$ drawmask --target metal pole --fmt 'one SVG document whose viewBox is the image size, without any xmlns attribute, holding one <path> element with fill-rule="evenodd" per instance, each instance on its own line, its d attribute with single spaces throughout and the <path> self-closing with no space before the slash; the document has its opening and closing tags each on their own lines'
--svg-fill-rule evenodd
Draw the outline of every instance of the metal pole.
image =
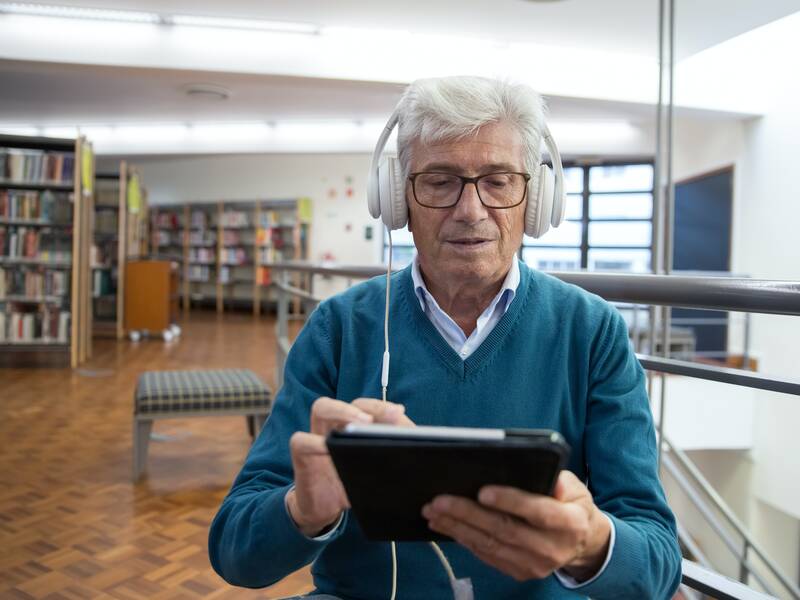
<svg viewBox="0 0 800 600">
<path fill-rule="evenodd" d="M 742 554 L 740 558 L 739 580 L 746 585 L 748 584 L 749 574 L 749 570 L 747 566 L 748 558 L 748 552 L 750 547 L 748 539 L 745 539 Z"/>
<path fill-rule="evenodd" d="M 742 369 L 750 370 L 750 354 L 751 332 L 751 313 L 745 313 L 744 316 L 744 349 L 743 347 Z"/>
</svg>

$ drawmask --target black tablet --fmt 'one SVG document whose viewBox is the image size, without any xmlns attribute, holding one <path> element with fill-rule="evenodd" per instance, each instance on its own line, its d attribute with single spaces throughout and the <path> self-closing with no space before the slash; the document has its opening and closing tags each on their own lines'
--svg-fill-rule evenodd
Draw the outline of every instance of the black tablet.
<svg viewBox="0 0 800 600">
<path fill-rule="evenodd" d="M 384 425 L 361 425 L 351 424 L 341 431 L 333 431 L 327 438 L 328 449 L 351 504 L 353 514 L 368 539 L 374 541 L 425 541 L 450 539 L 429 529 L 421 513 L 422 507 L 441 493 L 476 499 L 480 488 L 489 484 L 511 486 L 535 493 L 551 495 L 559 472 L 565 465 L 570 449 L 559 433 L 549 430 L 514 430 L 444 427 L 400 427 Z"/>
</svg>

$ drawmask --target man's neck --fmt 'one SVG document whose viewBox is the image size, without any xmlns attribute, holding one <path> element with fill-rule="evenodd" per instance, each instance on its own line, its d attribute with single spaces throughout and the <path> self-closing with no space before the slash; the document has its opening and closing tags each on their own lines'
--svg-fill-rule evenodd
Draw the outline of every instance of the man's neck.
<svg viewBox="0 0 800 600">
<path fill-rule="evenodd" d="M 486 309 L 500 290 L 511 266 L 501 274 L 489 280 L 482 280 L 478 281 L 462 279 L 454 281 L 436 280 L 436 278 L 427 276 L 422 265 L 419 263 L 419 270 L 428 291 L 436 301 L 439 306 L 462 330 L 468 338 L 476 327 L 478 318 Z"/>
</svg>

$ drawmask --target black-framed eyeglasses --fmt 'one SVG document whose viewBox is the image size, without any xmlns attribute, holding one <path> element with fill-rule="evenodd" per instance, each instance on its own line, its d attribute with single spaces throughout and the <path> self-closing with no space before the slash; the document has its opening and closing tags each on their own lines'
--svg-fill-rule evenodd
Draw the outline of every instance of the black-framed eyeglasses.
<svg viewBox="0 0 800 600">
<path fill-rule="evenodd" d="M 467 184 L 474 184 L 481 202 L 486 208 L 503 209 L 512 208 L 522 203 L 526 196 L 527 184 L 531 177 L 530 174 L 518 172 L 502 172 L 490 173 L 475 177 L 466 177 L 450 173 L 436 172 L 416 172 L 409 175 L 415 200 L 420 205 L 430 208 L 449 208 L 455 206 L 460 199 Z"/>
</svg>

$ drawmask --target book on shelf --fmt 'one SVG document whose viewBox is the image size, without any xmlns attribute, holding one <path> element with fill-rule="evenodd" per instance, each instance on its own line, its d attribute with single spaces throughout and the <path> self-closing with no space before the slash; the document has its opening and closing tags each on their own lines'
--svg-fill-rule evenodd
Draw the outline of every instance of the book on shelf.
<svg viewBox="0 0 800 600">
<path fill-rule="evenodd" d="M 221 218 L 221 224 L 223 228 L 227 227 L 234 228 L 245 228 L 250 226 L 250 216 L 248 212 L 236 210 L 223 211 Z"/>
<path fill-rule="evenodd" d="M 68 343 L 70 312 L 47 304 L 43 304 L 31 310 L 19 310 L 13 307 L 5 313 L 0 313 L 0 340 L 10 343 Z"/>
<path fill-rule="evenodd" d="M 48 190 L 43 191 L 21 190 L 7 190 L 0 190 L 0 219 L 16 219 L 37 220 L 45 223 L 60 224 L 70 224 L 72 215 L 72 204 L 73 194 L 69 192 L 55 192 Z"/>
<path fill-rule="evenodd" d="M 68 260 L 71 256 L 71 241 L 48 228 L 20 226 L 8 226 L 0 225 L 0 258 L 43 260 Z"/>
<path fill-rule="evenodd" d="M 239 230 L 224 230 L 222 236 L 223 237 L 222 241 L 223 245 L 237 245 L 241 243 L 241 236 Z"/>
<path fill-rule="evenodd" d="M 101 210 L 95 212 L 95 233 L 103 235 L 116 235 L 118 232 L 118 215 L 116 211 L 116 207 L 112 210 Z"/>
<path fill-rule="evenodd" d="M 210 246 L 216 244 L 216 235 L 210 231 L 195 230 L 189 232 L 189 244 L 197 246 Z"/>
<path fill-rule="evenodd" d="M 111 270 L 102 269 L 104 270 L 94 270 L 92 276 L 92 294 L 94 298 L 111 294 L 115 292 L 112 279 L 112 274 Z"/>
<path fill-rule="evenodd" d="M 226 265 L 234 266 L 247 264 L 249 260 L 245 249 L 241 247 L 220 248 L 220 262 Z"/>
<path fill-rule="evenodd" d="M 194 282 L 206 282 L 210 281 L 210 267 L 203 265 L 190 265 L 188 271 L 188 277 L 189 281 Z"/>
<path fill-rule="evenodd" d="M 0 182 L 50 184 L 69 184 L 73 181 L 74 163 L 74 153 L 11 148 L 0 148 Z"/>
<path fill-rule="evenodd" d="M 193 210 L 191 214 L 191 227 L 194 229 L 208 229 L 208 216 L 206 212 L 202 210 Z"/>
<path fill-rule="evenodd" d="M 0 301 L 9 296 L 22 296 L 30 298 L 38 298 L 46 296 L 65 296 L 69 291 L 70 275 L 68 271 L 47 269 L 42 267 L 27 267 L 12 269 L 0 267 Z"/>
<path fill-rule="evenodd" d="M 158 228 L 167 229 L 172 229 L 177 230 L 181 227 L 179 215 L 177 212 L 164 212 L 158 211 L 156 217 L 156 224 Z"/>
<path fill-rule="evenodd" d="M 268 267 L 258 267 L 256 274 L 256 283 L 261 286 L 265 286 L 269 285 L 272 281 L 271 274 L 271 269 Z"/>
<path fill-rule="evenodd" d="M 189 248 L 189 262 L 194 263 L 215 264 L 216 262 L 215 250 L 212 248 L 199 247 Z"/>
</svg>

